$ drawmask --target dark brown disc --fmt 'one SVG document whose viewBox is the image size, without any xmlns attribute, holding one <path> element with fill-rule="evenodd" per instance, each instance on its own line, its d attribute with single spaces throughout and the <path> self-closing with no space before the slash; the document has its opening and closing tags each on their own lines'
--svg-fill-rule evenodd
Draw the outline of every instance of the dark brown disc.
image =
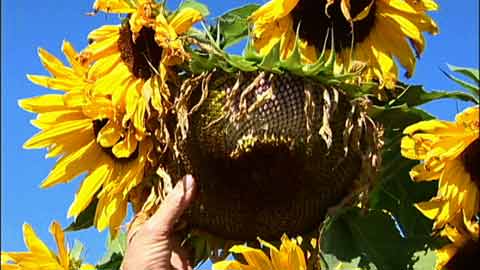
<svg viewBox="0 0 480 270">
<path fill-rule="evenodd" d="M 208 97 L 199 110 L 191 119 L 189 136 L 182 148 L 183 160 L 180 164 L 184 169 L 177 174 L 192 173 L 197 180 L 199 188 L 196 199 L 185 216 L 192 227 L 229 240 L 250 240 L 260 236 L 264 239 L 279 239 L 283 233 L 294 235 L 310 232 L 318 228 L 329 208 L 339 203 L 352 189 L 360 174 L 361 158 L 359 152 L 351 151 L 345 153 L 344 132 L 348 116 L 352 108 L 349 98 L 341 92 L 306 79 L 289 75 L 266 75 L 257 83 L 252 91 L 247 92 L 248 87 L 254 80 L 257 74 L 246 74 L 236 91 L 233 82 L 214 89 L 210 88 Z M 327 101 L 334 104 L 329 117 L 333 140 L 329 149 L 325 140 L 319 135 L 323 117 L 324 105 Z M 271 98 L 261 101 L 260 97 L 271 91 Z M 248 113 L 242 114 L 242 108 Z"/>
</svg>

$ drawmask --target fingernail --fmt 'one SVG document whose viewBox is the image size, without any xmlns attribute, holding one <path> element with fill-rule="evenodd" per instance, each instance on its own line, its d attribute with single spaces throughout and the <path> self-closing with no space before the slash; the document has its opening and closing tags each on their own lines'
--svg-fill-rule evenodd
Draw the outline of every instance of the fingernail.
<svg viewBox="0 0 480 270">
<path fill-rule="evenodd" d="M 186 175 L 185 178 L 185 183 L 186 189 L 190 191 L 191 190 L 193 189 L 194 185 L 194 180 L 192 175 Z"/>
</svg>

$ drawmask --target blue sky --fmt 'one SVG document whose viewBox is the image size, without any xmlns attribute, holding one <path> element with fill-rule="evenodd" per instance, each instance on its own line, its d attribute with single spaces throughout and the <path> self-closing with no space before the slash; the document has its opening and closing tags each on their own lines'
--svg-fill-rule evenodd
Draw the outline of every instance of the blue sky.
<svg viewBox="0 0 480 270">
<path fill-rule="evenodd" d="M 60 221 L 63 226 L 67 225 L 72 221 L 66 219 L 66 212 L 80 183 L 78 179 L 66 185 L 62 185 L 41 191 L 38 186 L 55 163 L 54 159 L 44 160 L 45 151 L 22 150 L 22 144 L 37 131 L 29 122 L 35 115 L 22 111 L 17 104 L 18 99 L 49 93 L 49 90 L 34 85 L 26 79 L 26 74 L 46 74 L 37 56 L 37 48 L 41 47 L 61 57 L 60 47 L 63 39 L 70 40 L 79 50 L 87 45 L 86 38 L 89 31 L 103 24 L 114 24 L 118 22 L 115 15 L 106 16 L 102 14 L 92 17 L 84 15 L 89 11 L 93 1 L 76 1 L 45 0 L 41 1 L 2 1 L 1 98 L 2 121 L 1 160 L 1 251 L 19 251 L 24 250 L 21 227 L 24 222 L 32 224 L 39 236 L 54 248 L 54 243 L 48 231 L 49 224 L 54 219 Z M 446 69 L 446 63 L 462 66 L 479 67 L 479 0 L 450 1 L 446 0 L 438 0 L 440 11 L 431 14 L 440 27 L 440 35 L 433 37 L 426 35 L 428 48 L 418 63 L 415 75 L 406 83 L 420 83 L 430 90 L 459 88 L 442 75 L 439 69 Z M 79 239 L 87 245 L 86 259 L 94 264 L 103 253 L 106 233 L 98 234 L 94 229 L 66 235 L 72 244 L 74 239 Z M 442 100 L 423 106 L 426 110 L 442 119 L 452 120 L 457 112 L 468 105 L 450 100 Z M 202 0 L 210 7 L 213 17 L 229 9 L 253 1 L 239 0 L 222 1 Z M 179 1 L 170 0 L 168 5 L 175 7 Z M 260 3 L 266 1 L 254 1 Z"/>
</svg>

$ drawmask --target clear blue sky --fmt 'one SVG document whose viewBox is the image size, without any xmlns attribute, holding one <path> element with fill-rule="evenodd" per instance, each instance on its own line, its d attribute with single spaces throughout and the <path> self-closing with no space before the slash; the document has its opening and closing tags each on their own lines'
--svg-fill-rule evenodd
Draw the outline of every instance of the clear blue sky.
<svg viewBox="0 0 480 270">
<path fill-rule="evenodd" d="M 11 1 L 2 1 L 1 98 L 2 135 L 1 146 L 1 249 L 5 251 L 19 251 L 24 250 L 21 227 L 24 222 L 31 223 L 41 238 L 54 248 L 54 243 L 48 231 L 49 224 L 54 219 L 60 221 L 63 226 L 67 225 L 72 221 L 66 219 L 66 212 L 80 183 L 78 179 L 69 184 L 57 186 L 46 190 L 41 190 L 37 187 L 55 163 L 54 159 L 44 160 L 45 151 L 22 150 L 22 144 L 37 131 L 29 122 L 35 115 L 22 111 L 17 104 L 18 99 L 46 94 L 48 90 L 35 86 L 26 79 L 25 74 L 46 74 L 37 56 L 37 48 L 42 47 L 61 57 L 60 47 L 63 39 L 70 40 L 78 50 L 86 46 L 86 37 L 89 31 L 103 24 L 113 24 L 118 22 L 114 15 L 108 16 L 101 14 L 91 18 L 84 14 L 90 11 L 92 1 L 70 1 L 54 0 L 32 1 Z M 433 37 L 427 35 L 427 50 L 418 63 L 414 77 L 406 82 L 424 84 L 428 90 L 458 88 L 442 75 L 439 69 L 446 69 L 445 62 L 462 66 L 479 66 L 479 25 L 478 0 L 468 0 L 458 1 L 438 0 L 440 10 L 432 14 L 440 27 L 440 35 Z M 74 239 L 78 239 L 85 243 L 88 249 L 86 255 L 89 262 L 95 263 L 104 251 L 105 233 L 99 235 L 94 229 L 66 235 L 72 244 Z M 447 100 L 432 103 L 423 107 L 429 112 L 443 119 L 451 120 L 459 110 L 464 108 L 465 104 Z M 227 10 L 253 1 L 237 0 L 223 1 L 203 0 L 211 9 L 213 16 L 217 16 Z M 173 7 L 178 4 L 178 0 L 172 0 L 168 3 Z M 266 1 L 254 1 L 260 3 Z"/>
</svg>

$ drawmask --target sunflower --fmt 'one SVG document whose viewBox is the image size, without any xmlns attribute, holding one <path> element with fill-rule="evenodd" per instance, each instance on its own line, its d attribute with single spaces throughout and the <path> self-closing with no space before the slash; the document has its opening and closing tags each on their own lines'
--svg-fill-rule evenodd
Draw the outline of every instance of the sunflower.
<svg viewBox="0 0 480 270">
<path fill-rule="evenodd" d="M 260 239 L 259 242 L 264 246 L 270 248 L 270 259 L 261 249 L 257 249 L 242 245 L 234 245 L 229 251 L 233 253 L 240 254 L 243 256 L 247 264 L 244 264 L 238 261 L 232 260 L 221 261 L 214 264 L 212 269 L 219 270 L 225 270 L 229 269 L 246 270 L 252 269 L 259 270 L 307 270 L 307 265 L 304 253 L 298 244 L 296 240 L 291 240 L 284 234 L 281 239 L 281 245 L 279 250 L 271 244 Z"/>
<path fill-rule="evenodd" d="M 30 251 L 26 252 L 1 252 L 1 268 L 5 270 L 15 270 L 13 269 L 24 270 L 51 269 L 60 270 L 92 270 L 96 268 L 94 266 L 77 261 L 69 256 L 69 251 L 65 239 L 64 233 L 59 223 L 55 221 L 50 225 L 50 232 L 54 238 L 58 249 L 58 255 L 47 247 L 45 243 L 37 236 L 35 232 L 29 224 L 24 224 L 23 227 L 24 242 Z"/>
<path fill-rule="evenodd" d="M 145 135 L 144 116 L 148 109 L 149 102 L 161 114 L 169 104 L 168 99 L 170 94 L 167 83 L 169 67 L 180 64 L 189 57 L 184 48 L 180 36 L 189 30 L 193 24 L 202 19 L 200 12 L 191 8 L 183 8 L 167 18 L 163 7 L 154 1 L 132 1 L 119 1 L 97 0 L 94 4 L 94 9 L 110 13 L 126 13 L 130 18 L 121 25 L 105 25 L 91 32 L 88 38 L 92 42 L 86 49 L 82 51 L 81 58 L 86 64 L 93 64 L 89 77 L 94 80 L 93 93 L 97 95 L 111 95 L 115 110 L 124 111 L 124 123 L 131 120 L 137 130 L 136 136 L 140 141 Z"/>
<path fill-rule="evenodd" d="M 410 175 L 414 181 L 427 181 L 439 179 L 437 196 L 429 201 L 417 204 L 417 208 L 421 210 L 429 219 L 435 219 L 434 228 L 440 228 L 452 220 L 458 214 L 462 215 L 466 222 L 473 220 L 479 211 L 480 197 L 479 191 L 480 185 L 480 150 L 479 127 L 479 107 L 475 106 L 466 109 L 456 116 L 456 122 L 433 120 L 423 121 L 412 125 L 403 130 L 406 136 L 402 138 L 401 145 L 402 155 L 410 159 L 423 161 L 411 170 Z"/>
<path fill-rule="evenodd" d="M 82 67 L 78 56 L 65 53 L 70 62 L 76 63 L 70 67 L 64 66 L 59 59 L 40 49 L 40 56 L 44 65 L 51 73 L 53 77 L 41 76 L 29 76 L 32 81 L 43 86 L 67 91 L 64 95 L 56 94 L 46 95 L 20 100 L 19 105 L 24 109 L 31 112 L 38 113 L 37 119 L 32 121 L 32 124 L 42 130 L 24 144 L 24 148 L 47 148 L 49 152 L 46 157 L 60 157 L 57 163 L 41 186 L 45 188 L 61 183 L 66 183 L 85 172 L 87 174 L 68 212 L 68 216 L 76 217 L 94 200 L 98 199 L 94 221 L 95 226 L 100 230 L 110 227 L 111 232 L 115 234 L 126 216 L 129 191 L 141 182 L 146 168 L 149 162 L 147 157 L 153 148 L 151 140 L 147 137 L 139 142 L 135 136 L 136 130 L 131 122 L 122 123 L 123 115 L 114 109 L 111 97 L 107 96 L 90 96 L 89 91 L 95 82 L 87 78 L 88 69 Z M 76 90 L 68 90 L 73 84 Z"/>
<path fill-rule="evenodd" d="M 436 269 L 441 270 L 441 269 L 452 270 L 471 269 L 475 269 L 477 266 L 476 260 L 480 254 L 480 235 L 479 224 L 471 222 L 465 224 L 464 226 L 461 222 L 453 226 L 448 224 L 441 232 L 441 235 L 448 238 L 451 242 L 451 243 L 444 246 L 436 251 L 437 259 Z"/>
<path fill-rule="evenodd" d="M 253 24 L 253 42 L 255 47 L 261 54 L 265 54 L 280 41 L 281 56 L 286 57 L 292 52 L 295 43 L 297 28 L 300 40 L 301 50 L 306 62 L 312 62 L 316 60 L 316 55 L 321 52 L 330 37 L 334 39 L 334 47 L 338 66 L 348 69 L 356 62 L 362 62 L 368 64 L 363 76 L 365 80 L 375 79 L 388 88 L 393 88 L 398 77 L 398 72 L 394 57 L 406 70 L 406 77 L 411 76 L 414 72 L 416 59 L 424 50 L 425 42 L 422 32 L 437 33 L 438 29 L 434 21 L 426 15 L 427 11 L 437 10 L 437 4 L 432 0 L 394 0 L 361 0 L 357 1 L 341 0 L 271 0 L 252 14 L 250 18 Z M 416 53 L 412 52 L 412 46 Z"/>
</svg>

